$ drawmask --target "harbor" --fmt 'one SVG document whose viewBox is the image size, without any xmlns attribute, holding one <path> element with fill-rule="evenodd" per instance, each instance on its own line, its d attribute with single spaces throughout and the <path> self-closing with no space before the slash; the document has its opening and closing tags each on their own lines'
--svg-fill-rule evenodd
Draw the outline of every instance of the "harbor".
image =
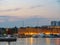
<svg viewBox="0 0 60 45">
<path fill-rule="evenodd" d="M 60 45 L 60 0 L 0 0 L 0 45 Z"/>
<path fill-rule="evenodd" d="M 60 38 L 43 38 L 45 39 L 41 38 L 18 38 L 16 42 L 10 42 L 10 45 L 60 45 Z M 8 42 L 0 42 L 0 45 L 8 45 Z"/>
</svg>

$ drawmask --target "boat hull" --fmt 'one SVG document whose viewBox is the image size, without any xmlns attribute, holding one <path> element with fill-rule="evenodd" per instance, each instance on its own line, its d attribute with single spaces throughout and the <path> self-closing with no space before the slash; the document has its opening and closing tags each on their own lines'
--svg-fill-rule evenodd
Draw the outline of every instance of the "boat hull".
<svg viewBox="0 0 60 45">
<path fill-rule="evenodd" d="M 0 42 L 2 41 L 5 42 L 3 41 L 12 42 L 17 40 L 17 38 L 16 38 L 0 38 Z"/>
</svg>

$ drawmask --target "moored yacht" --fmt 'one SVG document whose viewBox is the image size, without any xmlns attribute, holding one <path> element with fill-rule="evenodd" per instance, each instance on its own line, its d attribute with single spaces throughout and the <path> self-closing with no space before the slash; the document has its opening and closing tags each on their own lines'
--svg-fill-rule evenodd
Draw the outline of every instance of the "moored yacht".
<svg viewBox="0 0 60 45">
<path fill-rule="evenodd" d="M 5 36 L 0 36 L 0 41 L 9 41 L 7 42 L 16 41 L 17 40 L 16 36 L 12 35 L 7 35 Z"/>
</svg>

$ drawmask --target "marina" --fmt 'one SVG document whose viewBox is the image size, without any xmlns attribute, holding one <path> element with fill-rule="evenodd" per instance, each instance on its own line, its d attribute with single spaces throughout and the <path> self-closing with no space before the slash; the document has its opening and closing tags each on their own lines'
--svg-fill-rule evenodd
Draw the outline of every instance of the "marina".
<svg viewBox="0 0 60 45">
<path fill-rule="evenodd" d="M 60 0 L 0 0 L 0 45 L 60 45 Z"/>
<path fill-rule="evenodd" d="M 15 42 L 10 42 L 10 45 L 60 45 L 60 38 L 17 38 L 17 41 Z M 8 42 L 0 42 L 0 45 L 8 45 Z"/>
<path fill-rule="evenodd" d="M 4 36 L 0 37 L 0 42 L 8 42 L 8 45 L 10 45 L 10 42 L 16 42 L 17 40 L 18 39 L 14 36 L 8 35 L 4 37 L 2 37 Z"/>
</svg>

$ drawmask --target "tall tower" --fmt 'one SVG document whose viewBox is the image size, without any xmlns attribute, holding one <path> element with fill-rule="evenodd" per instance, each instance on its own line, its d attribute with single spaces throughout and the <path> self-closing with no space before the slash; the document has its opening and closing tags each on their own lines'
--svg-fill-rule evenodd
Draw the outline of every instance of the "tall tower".
<svg viewBox="0 0 60 45">
<path fill-rule="evenodd" d="M 60 26 L 60 21 L 58 21 L 57 25 Z"/>
<path fill-rule="evenodd" d="M 57 21 L 51 21 L 51 26 L 57 26 Z"/>
</svg>

